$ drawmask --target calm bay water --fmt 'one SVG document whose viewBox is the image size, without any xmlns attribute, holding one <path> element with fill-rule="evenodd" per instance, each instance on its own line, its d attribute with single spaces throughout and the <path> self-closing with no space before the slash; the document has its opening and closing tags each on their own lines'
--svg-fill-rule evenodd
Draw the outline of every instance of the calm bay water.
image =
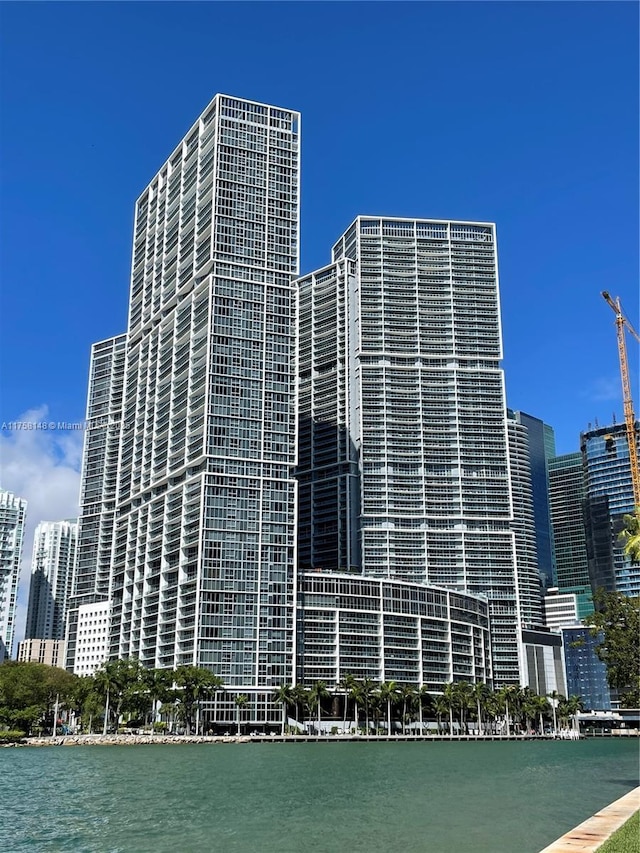
<svg viewBox="0 0 640 853">
<path fill-rule="evenodd" d="M 85 853 L 181 853 L 208 851 L 255 853 L 341 853 L 345 851 L 415 851 L 423 853 L 537 853 L 550 842 L 638 784 L 638 741 L 604 739 L 578 742 L 348 743 L 49 748 L 0 750 L 0 849 L 5 853 L 24 851 L 81 851 Z"/>
</svg>

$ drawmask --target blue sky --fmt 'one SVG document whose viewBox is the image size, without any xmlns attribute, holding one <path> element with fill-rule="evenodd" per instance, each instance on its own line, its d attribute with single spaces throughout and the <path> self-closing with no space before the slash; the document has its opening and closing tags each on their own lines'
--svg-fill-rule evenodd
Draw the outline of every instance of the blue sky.
<svg viewBox="0 0 640 853">
<path fill-rule="evenodd" d="M 36 409 L 54 421 L 80 421 L 84 413 L 90 343 L 125 330 L 134 200 L 216 91 L 295 108 L 302 112 L 302 272 L 328 263 L 330 246 L 357 213 L 496 221 L 498 229 L 503 325 L 508 404 L 544 419 L 556 429 L 558 453 L 577 451 L 580 430 L 623 417 L 613 314 L 599 295 L 604 288 L 619 296 L 632 322 L 638 327 L 638 5 L 631 3 L 464 3 L 4 3 L 1 14 L 2 228 L 0 332 L 2 339 L 0 422 L 15 420 Z M 32 438 L 41 455 L 39 476 L 62 463 L 77 466 L 78 437 L 52 435 Z M 0 432 L 9 461 L 16 465 L 18 437 Z M 630 346 L 637 410 L 640 406 L 637 348 Z"/>
</svg>

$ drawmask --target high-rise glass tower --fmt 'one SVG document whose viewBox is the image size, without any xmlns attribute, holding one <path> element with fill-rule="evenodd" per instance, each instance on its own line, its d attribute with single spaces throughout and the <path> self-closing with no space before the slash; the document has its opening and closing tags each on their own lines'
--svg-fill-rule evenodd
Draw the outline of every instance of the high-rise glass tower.
<svg viewBox="0 0 640 853">
<path fill-rule="evenodd" d="M 554 555 L 549 506 L 549 485 L 548 464 L 550 459 L 555 457 L 555 438 L 553 428 L 540 419 L 521 411 L 514 411 L 513 416 L 527 431 L 528 451 L 531 479 L 533 510 L 538 568 L 544 588 L 553 587 L 555 580 Z"/>
<path fill-rule="evenodd" d="M 25 500 L 8 491 L 0 489 L 0 662 L 11 657 L 15 634 L 15 619 L 25 519 L 27 504 Z"/>
<path fill-rule="evenodd" d="M 302 569 L 347 570 L 381 577 L 419 581 L 489 596 L 495 683 L 519 683 L 522 667 L 520 624 L 503 373 L 495 227 L 486 223 L 380 218 L 360 216 L 334 245 L 332 264 L 298 280 L 300 300 L 299 389 L 299 564 Z"/>
<path fill-rule="evenodd" d="M 585 485 L 581 454 L 577 452 L 559 456 L 549 460 L 549 503 L 554 543 L 558 590 L 563 593 L 575 593 L 577 597 L 578 614 L 580 620 L 593 611 L 592 596 L 589 578 L 584 519 Z"/>
<path fill-rule="evenodd" d="M 597 656 L 595 649 L 604 639 L 602 634 L 593 636 L 589 627 L 566 627 L 561 629 L 564 650 L 567 684 L 567 696 L 576 695 L 581 697 L 584 709 L 610 710 L 612 705 L 611 690 L 608 685 L 606 664 Z"/>
<path fill-rule="evenodd" d="M 299 114 L 289 110 L 217 94 L 138 199 L 136 207 L 112 577 L 111 656 L 138 657 L 143 664 L 160 668 L 190 663 L 211 668 L 231 691 L 269 691 L 274 685 L 293 680 L 295 596 L 295 519 L 296 485 L 292 473 L 296 459 L 295 292 L 293 277 L 298 271 L 299 207 Z"/>
<path fill-rule="evenodd" d="M 67 612 L 67 653 L 66 665 L 69 670 L 74 671 L 79 608 L 107 601 L 109 596 L 117 485 L 117 472 L 120 443 L 126 343 L 126 335 L 122 334 L 94 344 L 91 351 L 80 495 L 80 512 L 78 526 L 77 555 L 71 592 Z"/>
<path fill-rule="evenodd" d="M 619 538 L 620 531 L 624 528 L 624 515 L 634 512 L 634 502 L 628 442 L 624 423 L 603 427 L 598 427 L 581 434 L 581 449 L 586 491 L 585 518 L 589 570 L 592 587 L 602 586 L 632 596 L 640 596 L 640 564 L 632 562 L 624 552 L 624 547 Z"/>
<path fill-rule="evenodd" d="M 532 477 L 530 458 L 529 434 L 527 428 L 508 411 L 508 421 L 509 453 L 514 512 L 514 529 L 515 535 L 518 594 L 520 605 L 520 621 L 522 627 L 530 629 L 543 626 L 540 576 L 538 570 Z"/>
<path fill-rule="evenodd" d="M 66 627 L 66 617 L 72 583 L 78 528 L 76 519 L 56 522 L 41 522 L 37 527 L 35 532 L 32 559 L 31 576 L 25 634 L 25 638 L 64 640 Z"/>
</svg>

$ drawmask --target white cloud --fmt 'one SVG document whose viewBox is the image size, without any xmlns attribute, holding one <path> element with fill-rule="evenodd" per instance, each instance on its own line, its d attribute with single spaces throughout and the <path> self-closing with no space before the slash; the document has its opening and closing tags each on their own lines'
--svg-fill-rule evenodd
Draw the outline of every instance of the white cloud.
<svg viewBox="0 0 640 853">
<path fill-rule="evenodd" d="M 27 500 L 27 508 L 17 612 L 16 643 L 23 638 L 28 594 L 34 533 L 37 525 L 42 521 L 54 521 L 77 517 L 80 483 L 80 471 L 84 433 L 80 430 L 45 430 L 32 428 L 10 429 L 3 428 L 0 432 L 0 486 Z M 48 408 L 44 405 L 26 412 L 17 419 L 21 425 L 48 423 Z"/>
</svg>

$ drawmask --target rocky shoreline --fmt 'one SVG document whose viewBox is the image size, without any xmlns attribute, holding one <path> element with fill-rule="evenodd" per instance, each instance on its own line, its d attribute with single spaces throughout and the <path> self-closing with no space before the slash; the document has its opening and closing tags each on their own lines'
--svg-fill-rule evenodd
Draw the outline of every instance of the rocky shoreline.
<svg viewBox="0 0 640 853">
<path fill-rule="evenodd" d="M 17 743 L 3 745 L 8 747 L 19 746 L 45 747 L 58 746 L 84 746 L 93 745 L 97 746 L 122 745 L 173 744 L 235 743 L 249 743 L 252 739 L 248 736 L 222 736 L 154 735 L 112 734 L 104 736 L 99 734 L 91 735 L 68 735 L 26 738 Z"/>
<path fill-rule="evenodd" d="M 65 735 L 23 738 L 19 742 L 0 744 L 0 748 L 24 747 L 79 746 L 120 746 L 198 744 L 296 743 L 377 742 L 387 741 L 396 742 L 433 742 L 490 741 L 511 741 L 566 740 L 562 738 L 555 738 L 551 735 L 499 735 L 493 734 L 455 735 L 451 737 L 444 735 L 338 735 L 288 734 L 283 736 L 274 734 L 269 735 L 261 733 L 250 735 L 226 735 L 206 736 L 201 735 L 131 734 L 119 734 Z M 625 734 L 637 737 L 639 733 L 630 731 Z M 582 740 L 586 735 L 579 735 Z"/>
</svg>

